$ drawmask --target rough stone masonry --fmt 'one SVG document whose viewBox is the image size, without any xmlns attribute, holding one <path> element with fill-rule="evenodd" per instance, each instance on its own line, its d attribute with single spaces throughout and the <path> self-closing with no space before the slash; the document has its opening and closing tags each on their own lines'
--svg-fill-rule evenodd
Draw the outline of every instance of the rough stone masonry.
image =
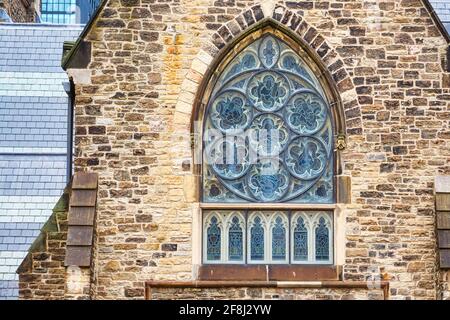
<svg viewBox="0 0 450 320">
<path fill-rule="evenodd" d="M 24 23 L 35 22 L 36 16 L 36 9 L 37 3 L 33 0 L 0 0 L 0 9 L 4 9 L 13 22 Z"/>
<path fill-rule="evenodd" d="M 369 269 L 376 267 L 389 283 L 389 299 L 438 299 L 449 296 L 439 269 L 436 242 L 434 198 L 434 180 L 436 175 L 450 175 L 449 87 L 450 77 L 445 71 L 447 42 L 423 2 L 419 0 L 380 1 L 346 0 L 291 1 L 220 0 L 107 0 L 83 37 L 84 44 L 90 45 L 86 66 L 67 64 L 67 71 L 75 86 L 75 171 L 96 172 L 99 178 L 95 234 L 88 284 L 76 294 L 66 287 L 62 297 L 102 299 L 144 299 L 146 282 L 152 280 L 182 281 L 195 280 L 194 252 L 199 252 L 193 239 L 199 236 L 192 223 L 199 210 L 198 187 L 190 143 L 191 122 L 196 116 L 196 96 L 216 56 L 242 34 L 267 19 L 273 20 L 280 28 L 290 30 L 315 53 L 332 78 L 340 95 L 347 147 L 341 152 L 342 174 L 351 178 L 350 202 L 339 205 L 344 218 L 340 222 L 345 231 L 341 240 L 343 249 L 342 281 L 364 281 Z M 381 298 L 382 293 L 364 289 L 300 289 L 247 288 L 237 289 L 153 289 L 151 298 L 282 298 L 334 299 Z M 21 276 L 22 298 L 56 298 L 50 290 L 36 295 L 29 272 Z"/>
</svg>

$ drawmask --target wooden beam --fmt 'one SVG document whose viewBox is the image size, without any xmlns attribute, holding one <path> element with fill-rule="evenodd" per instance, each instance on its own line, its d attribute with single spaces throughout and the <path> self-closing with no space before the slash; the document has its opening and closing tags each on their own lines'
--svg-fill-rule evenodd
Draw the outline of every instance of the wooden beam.
<svg viewBox="0 0 450 320">
<path fill-rule="evenodd" d="M 94 224 L 95 212 L 95 207 L 70 207 L 69 211 L 68 220 L 68 225 L 70 226 L 74 225 L 83 226 L 93 226 Z"/>
<path fill-rule="evenodd" d="M 440 268 L 443 269 L 450 269 L 450 249 L 441 249 L 440 252 Z"/>
<path fill-rule="evenodd" d="M 97 180 L 98 182 L 97 174 L 95 173 L 82 172 L 78 172 L 74 175 L 72 183 L 72 189 L 97 189 L 98 184 Z"/>
<path fill-rule="evenodd" d="M 439 248 L 442 249 L 450 249 L 450 230 L 438 230 L 438 240 Z"/>
<path fill-rule="evenodd" d="M 203 265 L 199 267 L 198 278 L 203 281 L 226 281 L 230 280 L 237 281 L 263 281 L 267 280 L 267 269 L 265 265 Z"/>
</svg>

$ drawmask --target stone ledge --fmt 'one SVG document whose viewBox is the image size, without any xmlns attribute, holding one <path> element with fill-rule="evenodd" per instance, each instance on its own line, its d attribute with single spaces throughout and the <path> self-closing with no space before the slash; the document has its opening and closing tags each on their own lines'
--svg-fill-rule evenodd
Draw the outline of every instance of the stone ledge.
<svg viewBox="0 0 450 320">
<path fill-rule="evenodd" d="M 375 290 L 382 290 L 383 297 L 386 301 L 389 297 L 389 281 L 381 281 L 378 283 L 359 281 L 167 281 L 161 280 L 159 281 L 148 281 L 145 285 L 145 297 L 148 301 L 152 299 L 152 290 L 161 288 L 170 289 L 212 289 L 235 288 L 256 288 L 267 289 L 271 288 L 288 289 L 352 289 Z"/>
<path fill-rule="evenodd" d="M 450 193 L 450 176 L 436 176 L 435 181 L 435 193 Z"/>
</svg>

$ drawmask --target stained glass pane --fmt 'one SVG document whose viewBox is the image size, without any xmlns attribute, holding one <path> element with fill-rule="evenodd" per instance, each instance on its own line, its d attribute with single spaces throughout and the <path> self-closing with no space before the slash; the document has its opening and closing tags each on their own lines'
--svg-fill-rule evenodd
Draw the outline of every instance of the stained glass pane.
<svg viewBox="0 0 450 320">
<path fill-rule="evenodd" d="M 315 75 L 300 56 L 283 41 L 272 35 L 267 35 L 255 41 L 235 56 L 220 75 L 214 87 L 206 109 L 204 137 L 205 147 L 203 174 L 203 202 L 285 202 L 308 203 L 332 203 L 334 199 L 333 164 L 333 133 L 329 105 L 320 84 Z M 230 136 L 247 137 L 246 139 L 229 139 Z M 211 131 L 215 136 L 211 138 Z"/>
<path fill-rule="evenodd" d="M 251 260 L 264 260 L 264 246 L 265 242 L 264 235 L 264 230 L 260 216 L 256 216 L 253 221 L 253 224 L 250 230 L 250 234 Z"/>
<path fill-rule="evenodd" d="M 308 231 L 305 225 L 303 217 L 298 217 L 295 228 L 293 234 L 293 259 L 296 261 L 304 261 L 308 260 Z"/>
<path fill-rule="evenodd" d="M 319 223 L 315 230 L 315 236 L 316 260 L 319 261 L 328 261 L 330 257 L 329 254 L 329 230 L 323 217 L 319 218 Z"/>
<path fill-rule="evenodd" d="M 228 255 L 229 255 L 228 259 L 231 261 L 243 261 L 243 231 L 240 225 L 240 219 L 235 215 L 232 219 L 231 224 L 229 228 L 228 235 Z"/>
<path fill-rule="evenodd" d="M 207 229 L 207 260 L 209 261 L 220 260 L 221 258 L 221 230 L 218 224 L 218 219 L 214 216 L 210 219 L 210 223 L 208 228 Z"/>
<path fill-rule="evenodd" d="M 286 230 L 281 217 L 277 217 L 275 221 L 275 224 L 272 230 L 272 259 L 276 261 L 277 260 L 285 260 L 286 258 Z"/>
</svg>

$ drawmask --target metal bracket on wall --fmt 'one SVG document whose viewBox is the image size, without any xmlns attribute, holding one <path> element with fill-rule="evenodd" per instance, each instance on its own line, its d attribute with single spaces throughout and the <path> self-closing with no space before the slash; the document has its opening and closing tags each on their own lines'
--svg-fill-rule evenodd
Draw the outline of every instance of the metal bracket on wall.
<svg viewBox="0 0 450 320">
<path fill-rule="evenodd" d="M 337 150 L 343 151 L 342 150 L 346 149 L 347 146 L 346 141 L 346 135 L 344 134 L 338 134 L 337 138 L 336 139 L 336 146 Z"/>
</svg>

